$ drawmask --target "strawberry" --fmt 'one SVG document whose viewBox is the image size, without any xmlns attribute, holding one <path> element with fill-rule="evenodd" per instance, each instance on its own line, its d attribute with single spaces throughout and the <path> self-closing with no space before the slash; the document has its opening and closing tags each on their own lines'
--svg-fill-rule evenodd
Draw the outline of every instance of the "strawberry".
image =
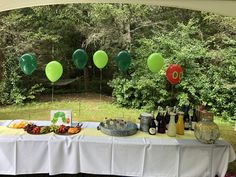
<svg viewBox="0 0 236 177">
<path fill-rule="evenodd" d="M 66 126 L 65 125 L 61 125 L 59 128 L 59 133 L 66 133 Z"/>
<path fill-rule="evenodd" d="M 37 126 L 33 128 L 32 133 L 35 134 L 39 134 L 40 132 L 40 127 Z"/>
</svg>

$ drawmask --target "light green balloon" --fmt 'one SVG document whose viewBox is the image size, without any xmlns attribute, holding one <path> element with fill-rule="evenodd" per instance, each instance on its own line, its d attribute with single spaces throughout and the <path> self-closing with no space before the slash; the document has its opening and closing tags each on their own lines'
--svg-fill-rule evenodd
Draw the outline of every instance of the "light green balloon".
<svg viewBox="0 0 236 177">
<path fill-rule="evenodd" d="M 55 81 L 59 80 L 63 73 L 63 68 L 61 64 L 59 62 L 55 61 L 52 61 L 50 62 L 46 65 L 45 72 L 48 79 L 52 82 L 57 82 Z"/>
<path fill-rule="evenodd" d="M 96 67 L 100 69 L 102 69 L 107 65 L 108 61 L 108 56 L 105 51 L 101 50 L 98 50 L 98 51 L 94 53 L 93 57 L 93 61 Z"/>
<path fill-rule="evenodd" d="M 148 68 L 149 68 L 151 72 L 156 73 L 160 71 L 164 65 L 164 60 L 161 54 L 159 53 L 155 53 L 151 54 L 148 58 L 147 62 Z"/>
</svg>

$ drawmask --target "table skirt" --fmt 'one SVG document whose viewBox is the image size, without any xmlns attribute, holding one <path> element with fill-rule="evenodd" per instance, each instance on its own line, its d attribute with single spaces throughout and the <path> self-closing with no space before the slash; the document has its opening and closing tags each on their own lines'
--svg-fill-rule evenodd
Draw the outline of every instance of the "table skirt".
<svg viewBox="0 0 236 177">
<path fill-rule="evenodd" d="M 21 130 L 13 130 L 0 125 L 0 174 L 13 175 L 24 174 L 47 173 L 51 175 L 67 173 L 68 174 L 84 173 L 127 176 L 162 177 L 215 177 L 215 175 L 223 177 L 227 171 L 228 163 L 235 160 L 235 153 L 231 145 L 223 140 L 218 140 L 215 144 L 209 145 L 203 144 L 199 142 L 191 136 L 188 138 L 179 137 L 171 138 L 165 135 L 156 135 L 154 136 L 142 134 L 142 133 L 135 136 L 125 137 L 113 137 L 101 134 L 95 127 L 99 124 L 86 122 L 82 130 L 79 134 L 70 136 L 62 136 L 52 133 L 45 135 L 29 135 Z"/>
</svg>

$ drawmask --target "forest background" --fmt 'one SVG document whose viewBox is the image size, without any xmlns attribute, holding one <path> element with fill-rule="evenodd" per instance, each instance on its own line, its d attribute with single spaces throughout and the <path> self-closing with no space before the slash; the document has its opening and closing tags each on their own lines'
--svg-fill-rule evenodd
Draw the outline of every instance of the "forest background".
<svg viewBox="0 0 236 177">
<path fill-rule="evenodd" d="M 50 94 L 51 86 L 45 75 L 45 65 L 52 60 L 58 60 L 63 66 L 64 70 L 61 82 L 74 81 L 69 84 L 63 84 L 55 88 L 56 94 L 90 92 L 99 92 L 99 82 L 100 72 L 93 63 L 92 56 L 99 49 L 106 51 L 109 57 L 109 64 L 103 69 L 102 94 L 113 96 L 113 101 L 121 106 L 129 108 L 141 108 L 149 111 L 157 108 L 157 106 L 176 105 L 181 106 L 190 104 L 194 106 L 202 104 L 225 119 L 235 119 L 236 115 L 236 19 L 213 14 L 189 10 L 154 6 L 118 4 L 73 4 L 69 5 L 58 5 L 20 9 L 0 13 L 0 105 L 22 104 L 37 100 L 38 96 L 44 94 Z M 25 53 L 34 53 L 37 57 L 38 69 L 30 76 L 24 75 L 19 66 L 19 57 Z M 184 75 L 180 84 L 173 86 L 166 80 L 165 73 L 168 66 L 175 63 L 180 64 L 184 70 Z M 149 71 L 146 63 L 148 56 L 155 52 L 160 52 L 165 60 L 165 66 L 159 73 L 154 74 Z M 127 73 L 120 72 L 114 59 L 121 50 L 128 50 L 132 58 L 132 63 Z M 84 70 L 78 70 L 73 66 L 72 57 L 73 52 L 79 48 L 85 49 L 89 57 L 89 61 Z"/>
</svg>

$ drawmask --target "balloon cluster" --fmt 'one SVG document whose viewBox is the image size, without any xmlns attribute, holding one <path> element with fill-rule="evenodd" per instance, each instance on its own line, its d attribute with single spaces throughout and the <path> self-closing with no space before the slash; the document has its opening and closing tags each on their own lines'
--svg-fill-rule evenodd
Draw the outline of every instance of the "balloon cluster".
<svg viewBox="0 0 236 177">
<path fill-rule="evenodd" d="M 173 64 L 169 66 L 166 72 L 166 76 L 168 81 L 173 85 L 180 83 L 183 74 L 183 70 L 180 65 L 176 64 Z M 157 73 L 163 68 L 164 64 L 164 60 L 161 54 L 159 53 L 153 53 L 148 57 L 147 64 L 150 71 L 154 73 Z"/>
<path fill-rule="evenodd" d="M 28 75 L 32 75 L 33 72 L 37 69 L 37 65 L 36 56 L 34 54 L 26 53 L 20 57 L 19 62 L 20 67 L 24 74 Z M 47 64 L 45 69 L 45 73 L 48 79 L 53 83 L 60 79 L 60 76 L 61 78 L 63 72 L 63 68 L 61 64 L 59 62 L 55 61 L 52 61 Z"/>
<path fill-rule="evenodd" d="M 121 72 L 126 72 L 128 69 L 131 63 L 131 57 L 129 53 L 129 52 L 124 50 L 124 51 L 119 52 L 119 53 L 115 58 L 116 64 L 117 62 L 118 67 Z M 86 52 L 82 49 L 78 49 L 73 53 L 72 58 L 73 64 L 74 64 L 76 68 L 82 70 L 86 65 L 88 61 L 88 56 Z M 107 65 L 108 61 L 108 56 L 106 52 L 102 50 L 99 50 L 95 52 L 93 56 L 93 62 L 95 66 L 99 69 L 102 69 Z"/>
<path fill-rule="evenodd" d="M 27 53 L 21 56 L 19 61 L 21 70 L 27 75 L 31 75 L 36 69 L 37 68 L 37 64 L 35 55 Z M 51 61 L 46 65 L 45 72 L 48 79 L 53 83 L 59 80 L 63 73 L 63 68 L 61 64 L 59 62 L 55 61 Z M 180 83 L 183 74 L 183 70 L 180 65 L 176 64 L 171 64 L 168 68 L 166 72 L 166 76 L 168 81 L 173 85 Z M 160 53 L 153 53 L 148 57 L 147 61 L 147 65 L 150 71 L 154 73 L 158 73 L 163 68 L 164 64 L 164 59 Z M 88 62 L 88 56 L 86 52 L 82 49 L 78 49 L 76 50 L 75 50 L 72 56 L 72 61 L 76 68 L 82 70 L 84 69 Z M 120 52 L 119 52 L 115 59 L 116 62 L 118 67 L 121 72 L 126 72 L 128 69 L 131 63 L 131 57 L 128 51 L 124 50 Z M 94 53 L 93 58 L 93 62 L 95 66 L 101 70 L 107 65 L 108 61 L 108 56 L 105 51 L 101 50 L 99 50 Z"/>
</svg>

